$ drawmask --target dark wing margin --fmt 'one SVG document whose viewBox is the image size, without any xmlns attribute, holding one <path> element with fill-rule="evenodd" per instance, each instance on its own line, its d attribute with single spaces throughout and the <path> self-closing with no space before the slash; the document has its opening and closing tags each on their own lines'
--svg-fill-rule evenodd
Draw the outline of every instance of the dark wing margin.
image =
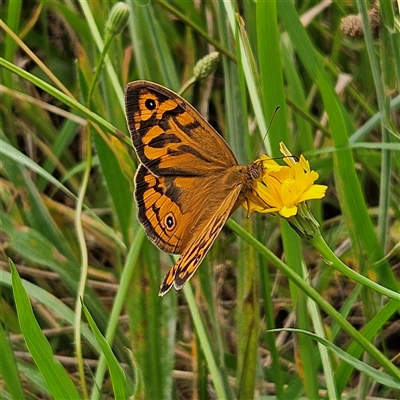
<svg viewBox="0 0 400 400">
<path fill-rule="evenodd" d="M 159 177 L 154 175 L 142 164 L 140 164 L 135 176 L 135 198 L 137 206 L 137 218 L 144 228 L 149 239 L 158 247 L 164 251 L 170 253 L 181 253 L 182 249 L 184 233 L 183 225 L 178 222 L 182 220 L 183 215 L 179 203 L 179 192 L 173 197 L 173 190 L 168 190 L 165 180 L 169 178 Z"/>
</svg>

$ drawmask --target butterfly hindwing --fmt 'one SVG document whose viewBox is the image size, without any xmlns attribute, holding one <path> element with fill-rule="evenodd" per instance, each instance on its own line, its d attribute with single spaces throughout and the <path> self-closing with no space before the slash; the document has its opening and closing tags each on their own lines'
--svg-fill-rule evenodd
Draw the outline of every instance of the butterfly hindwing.
<svg viewBox="0 0 400 400">
<path fill-rule="evenodd" d="M 219 208 L 206 223 L 202 231 L 198 233 L 190 244 L 183 252 L 180 258 L 175 264 L 167 273 L 160 288 L 159 295 L 162 296 L 174 285 L 177 290 L 181 289 L 184 285 L 194 274 L 212 245 L 228 218 L 241 190 L 241 186 L 239 185 L 234 188 L 224 200 Z"/>
<path fill-rule="evenodd" d="M 137 212 L 139 221 L 143 226 L 150 240 L 161 249 L 169 253 L 180 253 L 182 250 L 182 242 L 186 234 L 184 225 L 177 222 L 182 220 L 183 214 L 180 206 L 179 191 L 173 195 L 173 190 L 169 189 L 168 178 L 161 178 L 153 175 L 142 163 L 138 168 L 135 178 L 135 197 L 138 209 Z"/>
</svg>

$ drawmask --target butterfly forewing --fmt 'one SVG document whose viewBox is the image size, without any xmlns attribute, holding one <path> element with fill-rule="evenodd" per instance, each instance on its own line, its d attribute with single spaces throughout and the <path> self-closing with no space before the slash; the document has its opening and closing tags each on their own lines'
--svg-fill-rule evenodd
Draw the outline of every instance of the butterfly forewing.
<svg viewBox="0 0 400 400">
<path fill-rule="evenodd" d="M 154 174 L 159 175 L 203 176 L 207 174 L 212 174 L 214 170 L 226 169 L 237 164 L 236 158 L 224 140 L 201 116 L 192 106 L 177 94 L 159 85 L 143 81 L 129 83 L 126 90 L 126 109 L 128 125 L 134 146 L 141 162 L 149 168 Z"/>
</svg>

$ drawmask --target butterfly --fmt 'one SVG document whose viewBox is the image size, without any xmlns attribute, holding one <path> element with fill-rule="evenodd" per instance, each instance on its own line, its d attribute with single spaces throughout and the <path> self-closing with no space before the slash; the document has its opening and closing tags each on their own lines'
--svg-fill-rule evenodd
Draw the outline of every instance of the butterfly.
<svg viewBox="0 0 400 400">
<path fill-rule="evenodd" d="M 126 117 L 133 144 L 140 162 L 135 177 L 135 196 L 138 220 L 144 228 L 149 239 L 160 249 L 166 252 L 182 255 L 166 274 L 159 291 L 161 297 L 173 286 L 178 290 L 192 277 L 215 240 L 231 213 L 245 201 L 253 190 L 252 183 L 262 175 L 263 171 L 262 163 L 256 161 L 246 166 L 239 165 L 232 151 L 224 140 L 200 114 L 197 110 L 175 92 L 153 82 L 141 80 L 129 83 L 126 87 L 125 96 Z"/>
</svg>

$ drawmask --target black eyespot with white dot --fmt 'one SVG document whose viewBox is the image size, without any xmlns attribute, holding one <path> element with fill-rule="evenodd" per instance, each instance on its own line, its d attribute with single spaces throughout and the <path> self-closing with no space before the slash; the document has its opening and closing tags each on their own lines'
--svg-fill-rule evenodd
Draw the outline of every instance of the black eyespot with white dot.
<svg viewBox="0 0 400 400">
<path fill-rule="evenodd" d="M 165 226 L 167 230 L 172 230 L 174 229 L 176 225 L 176 221 L 174 216 L 171 212 L 166 215 L 164 220 L 165 222 Z"/>
<path fill-rule="evenodd" d="M 153 99 L 150 98 L 145 100 L 145 107 L 149 110 L 151 111 L 155 109 L 156 107 L 156 101 Z"/>
</svg>

